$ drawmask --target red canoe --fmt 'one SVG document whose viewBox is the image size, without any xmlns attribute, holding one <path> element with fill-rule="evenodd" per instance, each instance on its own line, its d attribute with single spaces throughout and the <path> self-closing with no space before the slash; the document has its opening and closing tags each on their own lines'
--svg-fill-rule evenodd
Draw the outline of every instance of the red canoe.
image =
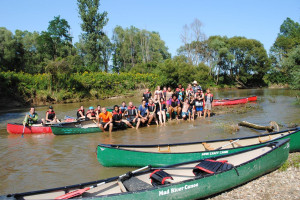
<svg viewBox="0 0 300 200">
<path fill-rule="evenodd" d="M 249 102 L 250 101 L 256 101 L 257 100 L 257 96 L 252 96 L 247 98 Z"/>
<path fill-rule="evenodd" d="M 42 125 L 36 126 L 25 126 L 25 130 L 24 127 L 22 124 L 12 124 L 8 123 L 7 126 L 7 132 L 11 134 L 22 134 L 24 128 L 24 134 L 37 134 L 48 133 L 52 133 L 51 127 L 49 126 L 40 126 Z"/>
</svg>

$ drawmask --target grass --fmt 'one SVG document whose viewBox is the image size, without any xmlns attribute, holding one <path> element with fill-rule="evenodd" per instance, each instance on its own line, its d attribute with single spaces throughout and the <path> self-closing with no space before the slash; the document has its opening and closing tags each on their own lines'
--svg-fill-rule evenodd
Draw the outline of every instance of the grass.
<svg viewBox="0 0 300 200">
<path fill-rule="evenodd" d="M 291 167 L 296 168 L 300 168 L 300 153 L 291 153 L 289 156 L 288 160 L 279 168 L 279 171 L 285 171 L 289 168 Z"/>
</svg>

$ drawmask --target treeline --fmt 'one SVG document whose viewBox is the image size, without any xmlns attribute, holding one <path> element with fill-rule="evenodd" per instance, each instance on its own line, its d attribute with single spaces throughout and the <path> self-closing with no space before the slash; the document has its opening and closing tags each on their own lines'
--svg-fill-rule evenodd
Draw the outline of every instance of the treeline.
<svg viewBox="0 0 300 200">
<path fill-rule="evenodd" d="M 242 88 L 264 86 L 271 84 L 287 84 L 294 88 L 299 89 L 299 56 L 300 30 L 299 23 L 287 18 L 282 24 L 277 38 L 268 55 L 262 43 L 256 40 L 243 37 L 210 36 L 208 39 L 202 31 L 202 23 L 196 19 L 189 25 L 185 25 L 181 37 L 183 44 L 178 50 L 178 54 L 172 58 L 165 43 L 160 37 L 159 33 L 134 27 L 124 28 L 120 26 L 115 27 L 112 38 L 108 37 L 103 30 L 108 21 L 107 13 L 99 11 L 101 1 L 87 0 L 77 0 L 79 15 L 82 21 L 81 26 L 82 32 L 77 43 L 73 44 L 73 39 L 70 34 L 70 27 L 67 21 L 59 16 L 50 21 L 47 30 L 40 33 L 17 30 L 13 33 L 4 27 L 0 27 L 0 67 L 1 93 L 21 99 L 30 99 L 34 98 L 59 101 L 71 98 L 102 98 L 142 87 L 152 87 L 156 85 L 176 87 L 179 82 L 185 86 L 196 79 L 204 88 L 211 87 L 238 87 Z"/>
</svg>

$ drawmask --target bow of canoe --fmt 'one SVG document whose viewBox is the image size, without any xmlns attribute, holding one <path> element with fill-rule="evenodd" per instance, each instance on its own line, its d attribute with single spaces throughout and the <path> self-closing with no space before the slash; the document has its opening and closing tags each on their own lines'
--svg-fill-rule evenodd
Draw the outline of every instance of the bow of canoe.
<svg viewBox="0 0 300 200">
<path fill-rule="evenodd" d="M 24 134 L 39 134 L 48 133 L 52 133 L 51 127 L 47 126 L 44 126 L 40 124 L 29 126 L 25 126 L 25 129 L 23 124 L 14 124 L 8 123 L 7 126 L 7 132 L 10 134 L 22 134 L 24 129 Z"/>
</svg>

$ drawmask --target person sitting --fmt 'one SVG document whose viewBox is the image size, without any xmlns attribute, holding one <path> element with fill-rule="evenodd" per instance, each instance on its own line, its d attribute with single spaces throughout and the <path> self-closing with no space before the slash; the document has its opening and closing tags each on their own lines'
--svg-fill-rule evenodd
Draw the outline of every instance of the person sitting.
<svg viewBox="0 0 300 200">
<path fill-rule="evenodd" d="M 124 117 L 126 113 L 125 112 L 127 109 L 126 103 L 127 102 L 123 101 L 120 107 L 121 113 L 122 111 L 122 113 Z"/>
<path fill-rule="evenodd" d="M 83 106 L 79 106 L 81 107 L 77 110 L 77 114 L 75 115 L 77 115 L 77 119 L 84 119 L 85 118 L 85 114 L 84 107 Z"/>
<path fill-rule="evenodd" d="M 158 127 L 158 123 L 156 115 L 156 106 L 153 101 L 153 99 L 149 99 L 148 107 L 149 115 L 148 125 L 150 125 L 153 119 L 154 119 Z"/>
<path fill-rule="evenodd" d="M 208 117 L 210 118 L 210 113 L 212 109 L 213 95 L 214 94 L 210 93 L 210 89 L 208 89 L 206 90 L 205 99 L 204 114 L 204 118 L 206 118 L 206 113 L 208 113 Z"/>
<path fill-rule="evenodd" d="M 157 111 L 158 117 L 159 115 L 159 120 L 161 125 L 163 124 L 165 127 L 166 123 L 166 103 L 163 97 L 162 96 L 156 105 Z"/>
<path fill-rule="evenodd" d="M 58 118 L 57 120 L 56 115 L 53 109 L 53 106 L 49 106 L 49 109 L 46 113 L 46 117 L 44 123 L 47 123 L 54 124 L 58 122 Z"/>
<path fill-rule="evenodd" d="M 189 108 L 190 106 L 188 98 L 187 97 L 184 101 L 182 111 L 182 117 L 183 119 L 187 119 L 188 118 L 190 122 L 191 117 L 191 113 L 189 112 Z"/>
<path fill-rule="evenodd" d="M 132 124 L 136 123 L 136 128 L 137 130 L 140 124 L 140 118 L 139 118 L 137 110 L 135 106 L 134 107 L 132 102 L 129 102 L 129 104 L 127 108 L 127 121 Z"/>
<path fill-rule="evenodd" d="M 143 98 L 142 103 L 139 107 L 138 110 L 138 115 L 140 119 L 140 121 L 144 124 L 146 124 L 148 120 L 149 113 L 148 109 L 146 105 L 146 100 L 144 99 Z M 149 126 L 148 123 L 147 125 Z M 138 125 L 137 128 L 138 130 Z"/>
<path fill-rule="evenodd" d="M 122 120 L 122 114 L 121 110 L 120 110 L 118 105 L 115 105 L 114 108 L 113 113 L 112 111 L 113 126 L 117 128 L 118 129 L 122 129 L 126 128 L 125 125 L 125 124 Z"/>
<path fill-rule="evenodd" d="M 176 118 L 178 121 L 178 117 L 181 113 L 180 101 L 177 99 L 177 95 L 175 93 L 174 95 L 173 93 L 172 98 L 169 104 L 169 110 L 168 110 L 169 112 L 170 120 L 172 120 L 172 115 L 174 111 L 177 113 Z"/>
<path fill-rule="evenodd" d="M 96 116 L 98 116 L 101 112 L 101 106 L 99 105 L 97 105 L 97 107 L 95 111 L 96 112 Z"/>
<path fill-rule="evenodd" d="M 148 104 L 148 100 L 152 97 L 151 91 L 150 93 L 148 88 L 146 88 L 144 93 L 143 94 L 143 100 L 146 100 L 146 106 Z"/>
<path fill-rule="evenodd" d="M 113 128 L 112 113 L 107 111 L 105 107 L 104 107 L 101 109 L 101 113 L 98 115 L 97 120 L 97 124 L 100 129 L 101 129 L 104 133 L 109 126 L 109 133 L 111 133 Z M 100 124 L 100 120 L 102 120 L 102 121 Z"/>
<path fill-rule="evenodd" d="M 167 110 L 169 107 L 169 105 L 172 98 L 173 93 L 174 94 L 172 90 L 171 91 L 171 87 L 168 87 L 166 94 L 166 96 L 165 100 L 167 105 Z"/>
<path fill-rule="evenodd" d="M 92 107 L 89 107 L 89 109 L 86 114 L 86 119 L 89 120 L 95 120 L 97 115 L 96 114 L 95 110 L 94 112 L 94 107 L 90 106 Z"/>
<path fill-rule="evenodd" d="M 33 107 L 31 107 L 29 113 L 27 113 L 24 119 L 23 123 L 24 127 L 26 125 L 32 126 L 33 124 L 37 124 L 39 123 L 38 119 L 38 115 L 35 111 L 35 108 Z"/>
</svg>

